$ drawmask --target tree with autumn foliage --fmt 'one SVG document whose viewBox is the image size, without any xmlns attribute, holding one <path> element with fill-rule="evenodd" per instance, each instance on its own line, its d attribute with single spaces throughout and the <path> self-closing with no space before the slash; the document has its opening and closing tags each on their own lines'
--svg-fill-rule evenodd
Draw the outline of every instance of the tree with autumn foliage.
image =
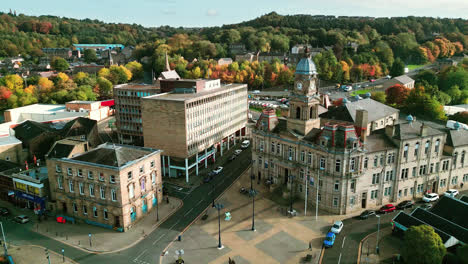
<svg viewBox="0 0 468 264">
<path fill-rule="evenodd" d="M 410 89 L 400 84 L 396 84 L 386 89 L 385 93 L 386 95 L 386 103 L 392 105 L 401 106 L 405 101 L 409 95 Z"/>
</svg>

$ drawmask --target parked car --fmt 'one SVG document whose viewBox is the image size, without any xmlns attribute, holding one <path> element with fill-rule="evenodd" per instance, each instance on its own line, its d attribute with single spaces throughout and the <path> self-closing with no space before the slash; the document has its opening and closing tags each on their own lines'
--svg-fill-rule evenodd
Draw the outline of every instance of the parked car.
<svg viewBox="0 0 468 264">
<path fill-rule="evenodd" d="M 232 155 L 229 159 L 229 161 L 231 161 L 235 160 L 237 156 L 236 155 Z"/>
<path fill-rule="evenodd" d="M 430 202 L 437 201 L 439 198 L 438 194 L 434 193 L 428 193 L 424 195 L 422 199 L 425 202 Z"/>
<path fill-rule="evenodd" d="M 332 227 L 331 229 L 331 233 L 332 232 L 336 234 L 340 233 L 343 227 L 343 222 L 341 221 L 335 221 L 335 222 Z"/>
<path fill-rule="evenodd" d="M 248 148 L 250 144 L 250 141 L 248 140 L 244 140 L 241 144 L 241 148 L 244 149 Z"/>
<path fill-rule="evenodd" d="M 428 210 L 432 208 L 432 204 L 430 203 L 425 203 L 427 204 L 423 204 L 419 207 L 426 210 Z"/>
<path fill-rule="evenodd" d="M 444 194 L 444 196 L 453 197 L 457 196 L 459 193 L 459 191 L 454 189 L 451 189 L 447 190 Z"/>
<path fill-rule="evenodd" d="M 392 212 L 396 210 L 395 206 L 392 204 L 387 204 L 383 206 L 379 209 L 380 214 L 381 213 L 387 213 Z"/>
<path fill-rule="evenodd" d="M 21 223 L 26 223 L 30 221 L 29 217 L 24 215 L 18 215 L 20 216 L 16 216 L 14 219 L 16 222 Z"/>
<path fill-rule="evenodd" d="M 222 172 L 223 168 L 223 167 L 220 166 L 215 169 L 213 171 L 214 174 L 218 174 Z"/>
<path fill-rule="evenodd" d="M 261 92 L 259 90 L 255 90 L 251 93 L 255 94 L 259 94 Z"/>
<path fill-rule="evenodd" d="M 211 175 L 207 175 L 209 176 L 206 176 L 203 180 L 204 183 L 208 183 L 212 180 L 213 180 L 214 177 Z"/>
<path fill-rule="evenodd" d="M 4 207 L 0 207 L 0 215 L 3 216 L 9 215 L 10 213 L 8 209 Z"/>
<path fill-rule="evenodd" d="M 385 76 L 385 79 L 389 79 L 393 78 L 389 75 Z"/>
<path fill-rule="evenodd" d="M 410 208 L 415 204 L 410 200 L 406 200 L 401 202 L 395 207 L 398 209 L 403 209 Z"/>
<path fill-rule="evenodd" d="M 324 241 L 324 244 L 323 244 L 325 248 L 328 248 L 333 247 L 336 237 L 335 233 L 331 232 L 328 232 Z"/>
<path fill-rule="evenodd" d="M 239 154 L 243 151 L 240 149 L 238 149 L 234 151 L 235 156 L 236 155 L 241 155 Z"/>
<path fill-rule="evenodd" d="M 375 82 L 377 80 L 375 79 L 369 79 L 370 82 Z"/>
<path fill-rule="evenodd" d="M 360 219 L 367 219 L 368 217 L 376 215 L 376 212 L 372 210 L 366 210 L 362 212 L 359 216 Z"/>
</svg>

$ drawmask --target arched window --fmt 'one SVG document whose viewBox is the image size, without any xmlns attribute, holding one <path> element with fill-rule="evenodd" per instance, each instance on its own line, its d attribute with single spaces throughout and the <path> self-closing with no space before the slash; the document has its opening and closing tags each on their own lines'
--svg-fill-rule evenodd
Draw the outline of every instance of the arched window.
<svg viewBox="0 0 468 264">
<path fill-rule="evenodd" d="M 435 145 L 435 152 L 437 155 L 439 151 L 440 139 L 437 139 Z"/>
<path fill-rule="evenodd" d="M 404 149 L 403 156 L 404 158 L 408 158 L 408 153 L 409 145 L 407 144 L 405 144 Z"/>
<path fill-rule="evenodd" d="M 301 109 L 302 108 L 298 107 L 296 109 L 296 119 L 300 119 L 301 117 Z"/>
<path fill-rule="evenodd" d="M 429 150 L 430 142 L 429 139 L 427 142 L 426 140 L 425 149 L 425 155 L 428 155 L 429 154 Z"/>
<path fill-rule="evenodd" d="M 417 157 L 419 153 L 419 143 L 416 143 L 415 146 L 414 152 L 414 156 Z"/>
<path fill-rule="evenodd" d="M 462 150 L 461 158 L 460 162 L 462 167 L 464 166 L 465 154 L 467 152 L 463 151 Z"/>
</svg>

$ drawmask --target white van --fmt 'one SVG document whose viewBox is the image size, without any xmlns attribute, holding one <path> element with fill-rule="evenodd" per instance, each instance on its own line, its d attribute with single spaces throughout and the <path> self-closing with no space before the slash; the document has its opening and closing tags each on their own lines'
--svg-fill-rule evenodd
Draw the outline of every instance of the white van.
<svg viewBox="0 0 468 264">
<path fill-rule="evenodd" d="M 250 144 L 250 141 L 248 140 L 244 140 L 241 144 L 241 148 L 244 149 L 248 148 Z"/>
</svg>

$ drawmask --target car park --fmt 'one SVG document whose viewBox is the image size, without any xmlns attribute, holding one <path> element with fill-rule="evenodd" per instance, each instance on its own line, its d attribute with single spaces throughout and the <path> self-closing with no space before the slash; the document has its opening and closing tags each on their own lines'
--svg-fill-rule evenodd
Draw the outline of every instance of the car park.
<svg viewBox="0 0 468 264">
<path fill-rule="evenodd" d="M 395 206 L 392 204 L 387 204 L 383 206 L 379 209 L 380 214 L 381 213 L 387 213 L 392 212 L 396 210 Z"/>
<path fill-rule="evenodd" d="M 395 207 L 398 209 L 403 209 L 410 208 L 415 204 L 410 200 L 406 200 L 401 202 Z"/>
<path fill-rule="evenodd" d="M 16 222 L 21 223 L 26 223 L 30 221 L 29 217 L 25 215 L 18 215 L 20 216 L 16 216 L 14 219 Z"/>
<path fill-rule="evenodd" d="M 241 148 L 244 149 L 248 148 L 250 145 L 250 141 L 248 140 L 244 140 L 241 144 Z"/>
<path fill-rule="evenodd" d="M 333 247 L 336 237 L 335 233 L 331 232 L 328 232 L 326 236 L 323 244 L 325 248 L 328 248 Z"/>
<path fill-rule="evenodd" d="M 343 222 L 341 221 L 335 221 L 330 231 L 336 234 L 340 233 L 343 227 Z"/>
<path fill-rule="evenodd" d="M 0 207 L 0 215 L 2 216 L 6 216 L 10 214 L 9 210 L 8 209 L 4 207 Z"/>
<path fill-rule="evenodd" d="M 375 216 L 376 214 L 376 212 L 372 210 L 366 210 L 362 212 L 359 216 L 360 219 L 366 219 L 370 217 L 371 216 Z"/>
<path fill-rule="evenodd" d="M 444 194 L 444 196 L 453 197 L 457 196 L 459 193 L 459 191 L 454 189 L 451 189 L 447 190 Z"/>
<path fill-rule="evenodd" d="M 218 167 L 217 168 L 213 170 L 213 172 L 215 175 L 221 173 L 223 169 L 224 168 L 220 166 Z"/>
<path fill-rule="evenodd" d="M 429 202 L 433 202 L 438 200 L 439 198 L 438 194 L 434 193 L 428 193 L 423 196 L 422 200 L 427 203 Z"/>
</svg>

